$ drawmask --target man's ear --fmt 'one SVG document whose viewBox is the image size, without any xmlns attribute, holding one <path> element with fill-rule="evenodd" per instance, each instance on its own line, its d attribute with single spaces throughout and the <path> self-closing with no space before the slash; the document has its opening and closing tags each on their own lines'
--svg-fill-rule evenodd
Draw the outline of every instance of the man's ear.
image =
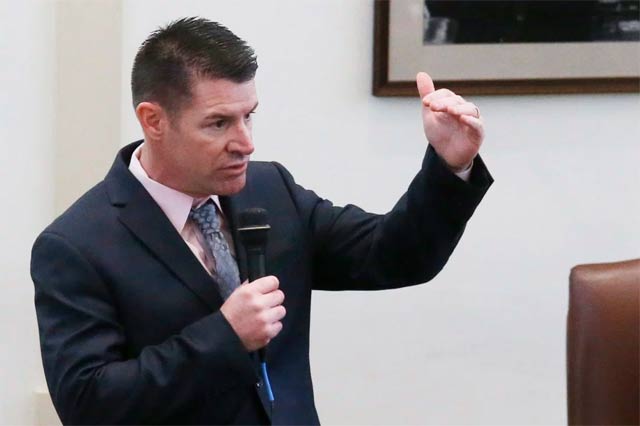
<svg viewBox="0 0 640 426">
<path fill-rule="evenodd" d="M 146 137 L 153 139 L 160 139 L 165 132 L 168 125 L 168 117 L 166 112 L 159 104 L 150 102 L 141 102 L 136 107 L 135 112 L 139 122 Z"/>
</svg>

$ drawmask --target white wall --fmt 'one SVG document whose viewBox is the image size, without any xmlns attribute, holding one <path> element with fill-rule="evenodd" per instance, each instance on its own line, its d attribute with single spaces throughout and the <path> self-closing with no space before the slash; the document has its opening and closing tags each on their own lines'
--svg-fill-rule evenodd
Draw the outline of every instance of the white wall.
<svg viewBox="0 0 640 426">
<path fill-rule="evenodd" d="M 33 300 L 33 287 L 29 275 L 29 256 L 31 245 L 37 234 L 50 220 L 53 213 L 53 133 L 54 113 L 52 101 L 53 89 L 53 11 L 51 4 L 27 0 L 18 2 L 0 0 L 0 142 L 3 154 L 0 158 L 0 193 L 2 197 L 0 220 L 2 224 L 0 252 L 0 424 L 33 424 L 35 420 L 35 390 L 43 383 Z"/>
<path fill-rule="evenodd" d="M 312 364 L 320 418 L 327 424 L 565 424 L 565 324 L 568 270 L 576 263 L 640 257 L 640 211 L 639 180 L 640 96 L 630 95 L 513 97 L 476 97 L 489 129 L 482 153 L 496 180 L 444 271 L 431 284 L 392 292 L 370 293 L 315 294 L 312 321 Z M 384 212 L 396 201 L 419 166 L 425 143 L 420 129 L 419 104 L 413 99 L 382 99 L 371 97 L 373 3 L 369 0 L 253 0 L 180 1 L 136 0 L 122 3 L 121 101 L 121 145 L 141 136 L 131 112 L 128 88 L 131 63 L 137 47 L 154 27 L 181 16 L 198 14 L 222 22 L 256 48 L 260 64 L 258 87 L 261 104 L 255 122 L 256 159 L 276 159 L 285 164 L 302 184 L 341 205 L 350 201 L 372 211 Z M 51 10 L 43 3 L 5 1 L 0 8 L 3 95 L 0 107 L 0 141 L 12 150 L 2 158 L 2 191 L 10 207 L 21 206 L 19 211 L 3 208 L 3 229 L 0 328 L 0 424 L 34 424 L 31 405 L 34 388 L 43 387 L 27 258 L 32 240 L 53 216 L 54 144 L 51 133 L 54 127 L 51 103 Z M 97 45 L 95 57 L 106 54 Z"/>
</svg>

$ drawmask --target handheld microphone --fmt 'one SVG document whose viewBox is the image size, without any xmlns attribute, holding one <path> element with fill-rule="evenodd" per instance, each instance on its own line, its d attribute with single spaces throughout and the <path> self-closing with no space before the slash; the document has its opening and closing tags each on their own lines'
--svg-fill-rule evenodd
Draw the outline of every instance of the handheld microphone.
<svg viewBox="0 0 640 426">
<path fill-rule="evenodd" d="M 246 253 L 248 268 L 249 281 L 253 281 L 259 278 L 266 276 L 266 266 L 265 261 L 266 245 L 270 228 L 268 224 L 267 211 L 261 208 L 250 208 L 241 212 L 239 218 L 239 234 Z"/>
<path fill-rule="evenodd" d="M 241 242 L 245 249 L 248 267 L 248 273 L 249 281 L 254 281 L 262 277 L 266 276 L 266 247 L 268 235 L 270 228 L 268 224 L 267 211 L 261 208 L 250 208 L 240 212 L 238 230 Z M 263 377 L 271 404 L 273 404 L 274 398 L 266 367 L 266 346 L 258 350 Z"/>
</svg>

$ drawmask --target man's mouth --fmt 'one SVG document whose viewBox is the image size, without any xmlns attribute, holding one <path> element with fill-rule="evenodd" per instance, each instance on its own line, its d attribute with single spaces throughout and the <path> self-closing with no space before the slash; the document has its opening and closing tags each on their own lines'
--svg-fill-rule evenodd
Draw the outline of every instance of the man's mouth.
<svg viewBox="0 0 640 426">
<path fill-rule="evenodd" d="M 247 167 L 247 162 L 239 162 L 241 163 L 236 163 L 225 167 L 223 170 L 230 172 L 233 174 L 240 174 L 245 172 Z"/>
</svg>

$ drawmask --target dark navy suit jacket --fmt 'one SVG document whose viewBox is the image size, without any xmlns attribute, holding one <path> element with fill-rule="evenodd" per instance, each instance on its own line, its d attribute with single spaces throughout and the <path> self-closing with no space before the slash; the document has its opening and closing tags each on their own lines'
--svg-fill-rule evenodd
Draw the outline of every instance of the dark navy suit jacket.
<svg viewBox="0 0 640 426">
<path fill-rule="evenodd" d="M 272 413 L 268 408 L 253 353 L 249 354 L 219 310 L 222 303 L 217 287 L 156 203 L 127 168 L 136 143 L 122 149 L 105 179 L 84 195 L 40 234 L 33 247 L 31 266 L 45 375 L 54 404 L 64 424 L 164 424 L 318 424 L 309 365 L 309 334 L 311 290 L 375 290 L 402 287 L 428 281 L 441 270 L 458 241 L 467 221 L 493 180 L 477 157 L 469 184 L 460 180 L 448 170 L 432 149 L 428 148 L 422 167 L 405 194 L 387 215 L 373 215 L 354 206 L 338 207 L 295 184 L 289 173 L 278 163 L 252 162 L 248 169 L 246 187 L 236 195 L 221 198 L 221 204 L 232 228 L 242 279 L 246 279 L 246 258 L 236 232 L 237 214 L 247 207 L 262 207 L 269 211 L 271 229 L 267 249 L 267 272 L 279 278 L 287 312 L 281 333 L 269 344 L 268 361 L 276 402 Z"/>
</svg>

